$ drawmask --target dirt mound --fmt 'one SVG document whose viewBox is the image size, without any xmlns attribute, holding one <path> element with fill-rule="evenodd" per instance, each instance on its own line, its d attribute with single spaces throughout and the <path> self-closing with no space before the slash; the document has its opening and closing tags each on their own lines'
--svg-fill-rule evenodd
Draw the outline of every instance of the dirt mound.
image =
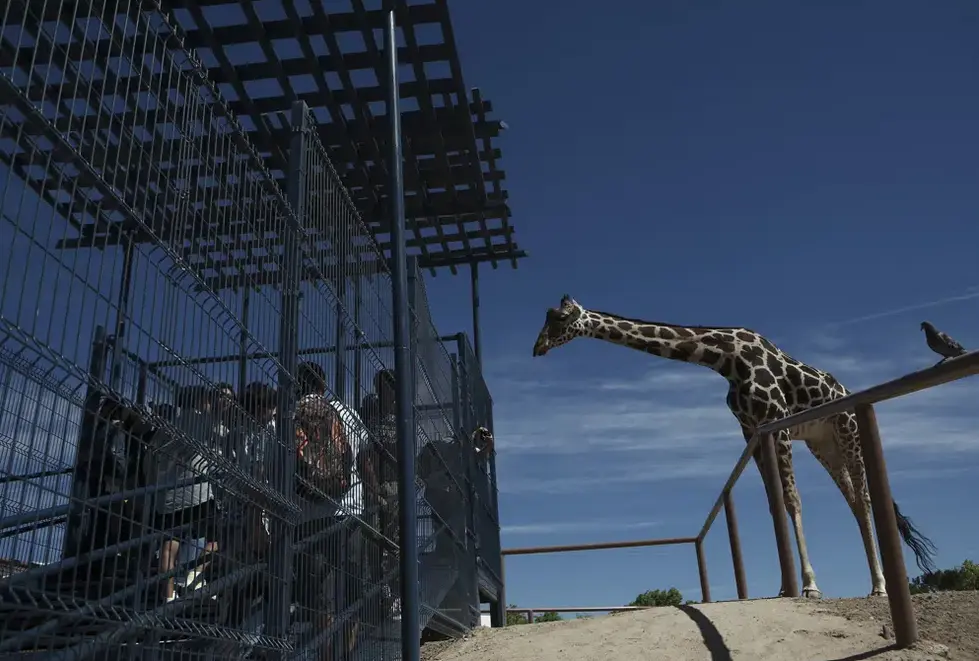
<svg viewBox="0 0 979 661">
<path fill-rule="evenodd" d="M 948 645 L 953 659 L 979 660 L 979 592 L 947 592 L 922 595 L 916 595 L 912 597 L 921 638 Z M 858 598 L 854 599 L 826 600 L 822 604 L 828 612 L 841 615 L 850 620 L 874 622 L 879 626 L 891 624 L 888 601 L 881 598 Z"/>
<path fill-rule="evenodd" d="M 917 649 L 897 651 L 880 633 L 887 610 L 886 599 L 826 601 L 772 599 L 655 609 L 604 617 L 494 629 L 478 629 L 464 640 L 426 645 L 421 656 L 426 661 L 633 661 L 641 659 L 672 661 L 727 661 L 737 659 L 756 661 L 850 661 L 859 660 L 894 661 L 929 661 L 946 658 L 979 661 L 960 641 L 952 655 L 945 646 L 923 641 Z M 922 632 L 933 631 L 922 623 Z"/>
</svg>

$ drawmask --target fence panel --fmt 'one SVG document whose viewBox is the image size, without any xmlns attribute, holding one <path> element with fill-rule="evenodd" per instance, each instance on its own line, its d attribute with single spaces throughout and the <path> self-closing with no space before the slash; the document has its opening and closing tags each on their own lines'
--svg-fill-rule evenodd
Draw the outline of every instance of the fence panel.
<svg viewBox="0 0 979 661">
<path fill-rule="evenodd" d="M 417 474 L 424 501 L 419 511 L 420 529 L 420 587 L 424 618 L 435 618 L 435 625 L 450 629 L 465 630 L 478 624 L 478 599 L 475 569 L 475 549 L 469 538 L 471 491 L 469 461 L 474 454 L 469 438 L 455 423 L 453 405 L 458 380 L 452 356 L 441 341 L 432 321 L 423 279 L 412 261 L 411 280 L 412 304 L 412 354 L 414 358 L 415 425 L 417 432 Z"/>
<path fill-rule="evenodd" d="M 289 172 L 270 172 L 192 54 L 183 50 L 180 30 L 149 3 L 36 2 L 8 2 L 0 18 L 0 491 L 0 653 L 44 650 L 56 658 L 396 658 L 399 613 L 396 444 L 393 425 L 391 280 L 385 260 L 334 170 L 305 107 L 266 118 L 270 125 L 293 127 Z M 479 618 L 473 521 L 493 522 L 497 564 L 499 543 L 493 483 L 476 459 L 469 437 L 474 424 L 492 425 L 486 385 L 438 340 L 420 272 L 412 266 L 412 343 L 422 601 L 423 621 L 455 633 Z M 494 505 L 474 517 L 472 504 L 491 493 Z M 469 402 L 468 423 L 460 427 L 461 401 Z"/>
<path fill-rule="evenodd" d="M 490 573 L 500 586 L 503 580 L 495 455 L 482 462 L 474 462 L 471 468 L 473 498 L 472 509 L 473 526 L 479 565 Z M 456 344 L 459 357 L 460 389 L 458 399 L 460 403 L 462 424 L 467 429 L 484 426 L 493 431 L 493 412 L 492 399 L 483 377 L 470 342 L 464 334 L 459 334 Z"/>
</svg>

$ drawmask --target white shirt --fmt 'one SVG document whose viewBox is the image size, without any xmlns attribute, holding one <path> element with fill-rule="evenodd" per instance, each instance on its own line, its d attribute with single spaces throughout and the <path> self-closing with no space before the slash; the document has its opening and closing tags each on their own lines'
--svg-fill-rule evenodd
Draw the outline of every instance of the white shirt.
<svg viewBox="0 0 979 661">
<path fill-rule="evenodd" d="M 355 411 L 336 399 L 331 399 L 329 403 L 337 413 L 343 426 L 345 437 L 351 448 L 355 462 L 358 454 L 370 440 L 365 426 L 360 417 Z M 336 516 L 362 515 L 364 510 L 363 485 L 355 469 L 352 476 L 352 485 L 340 500 L 340 506 L 336 511 Z"/>
</svg>

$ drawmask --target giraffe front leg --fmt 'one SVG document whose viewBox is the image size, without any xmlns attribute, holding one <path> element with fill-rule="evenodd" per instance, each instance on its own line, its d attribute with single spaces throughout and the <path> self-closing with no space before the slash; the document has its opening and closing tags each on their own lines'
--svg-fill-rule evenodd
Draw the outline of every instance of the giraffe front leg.
<svg viewBox="0 0 979 661">
<path fill-rule="evenodd" d="M 783 433 L 777 440 L 777 451 L 779 462 L 779 470 L 782 483 L 785 506 L 794 528 L 802 571 L 802 597 L 820 599 L 822 595 L 816 583 L 815 574 L 810 562 L 803 528 L 801 510 L 801 499 L 796 485 L 792 459 L 792 446 L 787 434 Z"/>
</svg>

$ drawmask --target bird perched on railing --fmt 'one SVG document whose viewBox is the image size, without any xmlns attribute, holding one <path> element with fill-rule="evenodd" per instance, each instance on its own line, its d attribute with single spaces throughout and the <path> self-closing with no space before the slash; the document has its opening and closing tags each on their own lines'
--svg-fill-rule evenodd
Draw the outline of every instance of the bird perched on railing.
<svg viewBox="0 0 979 661">
<path fill-rule="evenodd" d="M 947 334 L 937 329 L 929 321 L 923 321 L 920 327 L 925 333 L 927 345 L 931 350 L 940 355 L 942 359 L 939 364 L 950 358 L 954 358 L 965 354 L 967 351 L 962 345 Z"/>
</svg>

